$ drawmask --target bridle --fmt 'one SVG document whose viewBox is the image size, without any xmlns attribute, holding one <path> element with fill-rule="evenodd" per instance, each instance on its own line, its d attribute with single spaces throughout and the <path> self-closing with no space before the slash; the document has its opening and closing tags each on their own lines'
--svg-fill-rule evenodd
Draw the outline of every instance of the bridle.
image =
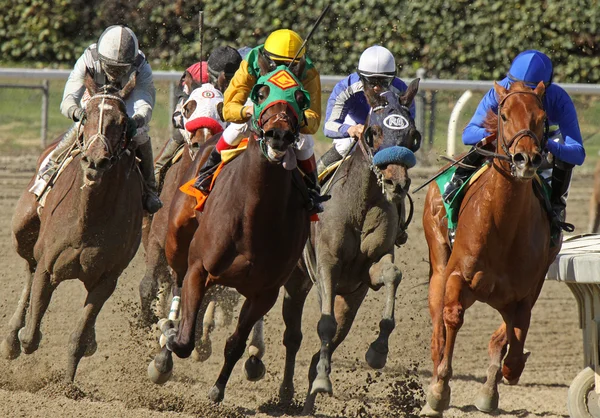
<svg viewBox="0 0 600 418">
<path fill-rule="evenodd" d="M 88 138 L 83 140 L 83 144 L 77 141 L 78 146 L 83 154 L 86 154 L 92 144 L 98 141 L 100 141 L 109 155 L 109 160 L 110 162 L 107 170 L 111 168 L 123 155 L 127 151 L 126 146 L 127 141 L 126 134 L 126 129 L 123 130 L 122 136 L 116 147 L 111 144 L 107 137 L 103 132 L 103 122 L 104 118 L 105 102 L 107 99 L 116 101 L 125 108 L 125 101 L 120 97 L 116 95 L 105 93 L 101 93 L 90 97 L 86 106 L 89 106 L 91 101 L 101 99 L 102 101 L 99 106 L 100 112 L 98 126 L 98 132 Z M 80 123 L 78 127 L 78 139 L 81 135 L 81 129 L 82 123 Z"/>
<path fill-rule="evenodd" d="M 543 150 L 544 141 L 546 141 L 549 123 L 546 115 L 544 121 L 544 133 L 541 139 L 531 129 L 521 129 L 516 133 L 507 141 L 504 134 L 503 121 L 506 122 L 501 116 L 502 108 L 509 97 L 519 94 L 524 94 L 533 95 L 542 109 L 544 106 L 541 98 L 534 91 L 516 91 L 508 93 L 498 104 L 497 120 L 498 118 L 497 137 L 497 143 L 496 152 L 485 150 L 481 142 L 475 145 L 476 152 L 484 156 L 509 162 L 512 175 L 514 175 L 514 169 L 515 165 L 514 156 L 510 151 L 511 147 L 525 137 L 529 137 L 533 139 L 540 150 Z M 504 154 L 498 152 L 498 147 L 502 148 Z"/>
<path fill-rule="evenodd" d="M 265 119 L 263 121 L 262 114 L 260 119 L 255 121 L 255 129 L 260 150 L 267 160 L 273 163 L 279 163 L 282 161 L 274 159 L 269 156 L 265 135 L 266 132 L 263 127 L 274 118 L 274 123 L 281 120 L 287 123 L 292 128 L 290 131 L 294 137 L 294 143 L 299 139 L 299 125 L 296 118 L 296 121 L 288 114 L 287 109 L 274 113 Z M 282 102 L 275 102 L 263 111 L 263 116 L 269 108 L 278 103 L 284 103 Z"/>
</svg>

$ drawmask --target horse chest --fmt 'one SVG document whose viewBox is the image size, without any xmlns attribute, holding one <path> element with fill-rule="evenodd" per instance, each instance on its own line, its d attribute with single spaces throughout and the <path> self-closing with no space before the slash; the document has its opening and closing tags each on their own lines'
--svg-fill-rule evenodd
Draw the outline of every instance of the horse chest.
<svg viewBox="0 0 600 418">
<path fill-rule="evenodd" d="M 372 207 L 366 213 L 362 227 L 360 243 L 360 251 L 369 258 L 380 257 L 384 254 L 392 250 L 396 238 L 399 220 L 398 213 L 391 205 Z"/>
</svg>

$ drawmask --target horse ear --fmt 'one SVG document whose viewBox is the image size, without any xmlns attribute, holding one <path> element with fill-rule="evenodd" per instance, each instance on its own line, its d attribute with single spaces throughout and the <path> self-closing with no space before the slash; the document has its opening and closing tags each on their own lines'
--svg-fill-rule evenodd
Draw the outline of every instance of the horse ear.
<svg viewBox="0 0 600 418">
<path fill-rule="evenodd" d="M 399 99 L 400 104 L 406 107 L 409 107 L 418 91 L 419 84 L 420 82 L 420 78 L 415 78 L 409 85 L 406 91 Z"/>
<path fill-rule="evenodd" d="M 223 107 L 224 105 L 222 101 L 218 103 L 216 107 L 217 112 L 222 122 L 226 122 L 225 121 L 223 114 Z"/>
<path fill-rule="evenodd" d="M 295 63 L 292 63 L 292 64 L 289 68 L 292 73 L 297 77 L 295 78 L 301 79 L 306 65 L 306 60 L 304 56 L 302 58 Z"/>
<path fill-rule="evenodd" d="M 534 93 L 539 96 L 538 97 L 542 98 L 545 93 L 545 89 L 546 87 L 543 81 L 540 81 L 534 90 Z"/>
<path fill-rule="evenodd" d="M 494 82 L 494 89 L 498 97 L 498 102 L 500 103 L 508 93 L 508 90 L 499 84 L 495 81 Z"/>
<path fill-rule="evenodd" d="M 295 95 L 295 99 L 300 109 L 303 109 L 308 108 L 309 104 L 307 101 L 307 97 L 306 96 L 301 90 L 297 90 L 294 94 Z"/>
<path fill-rule="evenodd" d="M 128 82 L 127 83 L 121 90 L 118 94 L 122 99 L 126 99 L 131 93 L 134 89 L 136 85 L 137 77 L 137 71 L 136 71 L 131 74 Z"/>
<path fill-rule="evenodd" d="M 84 84 L 90 95 L 90 96 L 94 96 L 97 93 L 98 89 L 98 85 L 96 84 L 90 71 L 86 68 L 86 72 L 84 78 Z"/>
<path fill-rule="evenodd" d="M 261 53 L 259 53 L 258 56 L 258 65 L 260 69 L 260 75 L 265 75 L 272 71 L 270 65 L 270 64 L 265 56 Z"/>
</svg>

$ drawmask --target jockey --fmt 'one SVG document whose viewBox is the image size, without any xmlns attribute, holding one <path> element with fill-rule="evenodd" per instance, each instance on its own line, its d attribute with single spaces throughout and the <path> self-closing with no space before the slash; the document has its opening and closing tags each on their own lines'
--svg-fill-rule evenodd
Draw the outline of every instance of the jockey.
<svg viewBox="0 0 600 418">
<path fill-rule="evenodd" d="M 402 95 L 407 90 L 407 86 L 400 78 L 396 77 L 396 67 L 395 60 L 391 52 L 383 46 L 375 45 L 368 48 L 361 54 L 357 70 L 336 84 L 328 100 L 324 130 L 325 136 L 333 139 L 333 146 L 320 159 L 318 165 L 320 171 L 342 158 L 355 143 L 354 138 L 360 138 L 363 132 L 365 123 L 371 109 L 366 98 L 390 90 Z M 411 104 L 410 113 L 414 118 L 414 104 Z"/>
<path fill-rule="evenodd" d="M 574 165 L 580 165 L 584 163 L 585 153 L 575 107 L 569 95 L 559 86 L 552 83 L 553 71 L 553 66 L 549 57 L 537 50 L 528 50 L 519 54 L 512 63 L 507 76 L 497 83 L 508 89 L 512 82 L 520 81 L 534 89 L 541 80 L 546 86 L 543 103 L 549 123 L 552 127 L 549 131 L 547 149 L 554 157 L 551 186 L 552 186 L 551 204 L 555 215 L 560 222 L 564 222 L 567 195 Z M 468 125 L 464 129 L 462 138 L 465 145 L 474 145 L 490 134 L 483 127 L 483 122 L 489 109 L 497 114 L 498 106 L 498 101 L 493 87 L 485 94 Z M 442 195 L 445 200 L 451 199 L 454 193 L 474 171 L 460 165 Z M 484 157 L 473 151 L 463 162 L 468 165 L 478 167 L 483 163 Z"/>
<path fill-rule="evenodd" d="M 127 135 L 137 147 L 136 152 L 141 161 L 140 167 L 146 187 L 143 203 L 144 208 L 150 213 L 154 213 L 160 209 L 162 204 L 157 194 L 153 168 L 152 145 L 147 131 L 155 101 L 155 90 L 151 68 L 144 55 L 138 48 L 138 41 L 133 31 L 125 26 L 115 25 L 107 28 L 100 36 L 98 42 L 89 46 L 77 61 L 66 83 L 60 108 L 62 114 L 77 123 L 67 133 L 52 152 L 47 165 L 40 169 L 39 177 L 47 183 L 57 169 L 59 157 L 72 147 L 77 138 L 78 122 L 85 123 L 86 90 L 84 83 L 86 71 L 90 72 L 97 85 L 102 86 L 109 83 L 121 88 L 126 84 L 133 73 L 137 73 L 136 86 L 125 102 L 129 117 L 127 131 Z"/>
<path fill-rule="evenodd" d="M 239 67 L 242 59 L 237 50 L 229 46 L 221 46 L 214 49 L 209 56 L 208 62 L 196 63 L 189 67 L 182 76 L 180 82 L 181 91 L 172 117 L 172 121 L 173 125 L 176 129 L 172 138 L 169 139 L 160 154 L 155 164 L 155 175 L 158 182 L 165 165 L 172 159 L 177 150 L 189 136 L 189 132 L 185 130 L 182 112 L 182 108 L 191 93 L 188 89 L 188 86 L 184 84 L 184 80 L 188 74 L 192 78 L 193 84 L 200 85 L 207 82 L 211 84 L 220 91 L 224 92 L 233 76 Z"/>
<path fill-rule="evenodd" d="M 280 65 L 286 65 L 290 63 L 299 51 L 303 41 L 299 35 L 293 31 L 286 29 L 281 29 L 273 32 L 268 36 L 264 44 L 256 47 L 249 51 L 234 76 L 224 95 L 223 115 L 226 121 L 236 124 L 245 124 L 253 116 L 253 107 L 252 102 L 248 101 L 250 93 L 260 75 L 258 60 L 259 54 L 267 58 L 273 69 Z M 310 108 L 304 112 L 305 123 L 300 130 L 300 135 L 295 147 L 299 166 L 306 175 L 305 179 L 311 195 L 315 196 L 319 191 L 314 153 L 314 141 L 312 136 L 319 128 L 321 116 L 321 92 L 320 77 L 311 60 L 305 54 L 305 48 L 297 55 L 306 59 L 306 67 L 300 80 L 310 95 Z M 203 174 L 221 162 L 220 151 L 232 148 L 239 139 L 233 140 L 233 128 L 227 128 L 206 162 L 199 172 Z M 206 192 L 211 182 L 211 176 L 203 178 L 196 186 L 200 190 Z M 320 212 L 321 208 L 314 197 L 315 208 Z M 227 136 L 231 132 L 231 139 Z"/>
</svg>

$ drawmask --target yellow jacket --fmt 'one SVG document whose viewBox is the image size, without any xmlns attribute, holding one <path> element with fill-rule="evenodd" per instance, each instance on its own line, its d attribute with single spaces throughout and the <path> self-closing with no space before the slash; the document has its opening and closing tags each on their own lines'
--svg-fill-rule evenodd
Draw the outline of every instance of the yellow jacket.
<svg viewBox="0 0 600 418">
<path fill-rule="evenodd" d="M 257 78 L 250 74 L 248 61 L 243 60 L 239 68 L 236 72 L 224 94 L 223 111 L 223 116 L 226 122 L 241 123 L 245 122 L 250 118 L 245 115 L 246 108 L 245 104 L 255 83 Z M 314 134 L 319 130 L 321 119 L 321 92 L 320 75 L 314 67 L 305 71 L 304 76 L 301 80 L 305 89 L 309 92 L 311 101 L 310 108 L 305 111 L 305 117 L 306 125 L 301 128 L 300 132 L 304 134 Z"/>
</svg>

